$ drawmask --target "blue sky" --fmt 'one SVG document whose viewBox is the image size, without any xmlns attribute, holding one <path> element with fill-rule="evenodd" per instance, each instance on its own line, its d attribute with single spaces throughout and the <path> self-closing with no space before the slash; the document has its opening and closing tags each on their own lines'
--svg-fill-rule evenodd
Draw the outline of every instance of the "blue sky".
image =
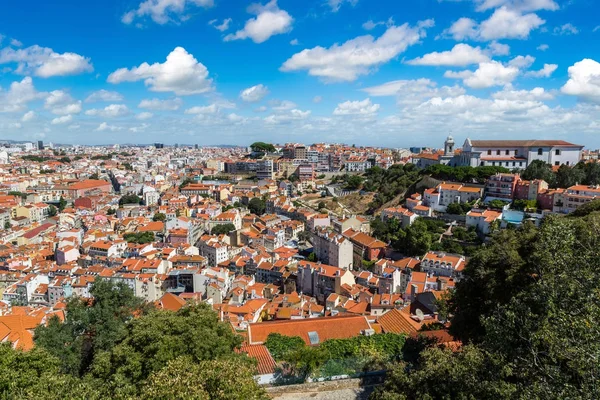
<svg viewBox="0 0 600 400">
<path fill-rule="evenodd" d="M 322 141 L 395 147 L 440 146 L 450 132 L 461 142 L 464 138 L 557 138 L 584 144 L 589 148 L 600 148 L 600 21 L 594 0 L 283 0 L 254 3 L 228 0 L 150 0 L 58 1 L 22 0 L 3 5 L 0 21 L 0 138 L 87 144 L 131 143 L 248 144 L 255 140 L 310 143 Z"/>
</svg>

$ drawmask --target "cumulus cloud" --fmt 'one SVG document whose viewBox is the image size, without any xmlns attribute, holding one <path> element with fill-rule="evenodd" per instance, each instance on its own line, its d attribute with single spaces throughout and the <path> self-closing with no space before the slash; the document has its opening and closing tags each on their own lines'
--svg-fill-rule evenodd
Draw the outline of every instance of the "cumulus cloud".
<svg viewBox="0 0 600 400">
<path fill-rule="evenodd" d="M 282 111 L 291 110 L 297 108 L 297 106 L 294 102 L 287 100 L 279 101 L 281 100 L 273 100 L 270 104 L 273 110 L 278 111 Z"/>
<path fill-rule="evenodd" d="M 338 12 L 344 3 L 346 3 L 352 6 L 355 6 L 358 2 L 358 0 L 325 0 L 327 5 L 329 6 L 332 12 Z"/>
<path fill-rule="evenodd" d="M 162 100 L 157 98 L 150 99 L 144 99 L 138 104 L 138 108 L 153 110 L 158 111 L 174 111 L 179 109 L 183 105 L 183 101 L 179 98 L 167 99 Z"/>
<path fill-rule="evenodd" d="M 446 86 L 438 87 L 436 82 L 425 78 L 413 80 L 401 80 L 391 81 L 380 85 L 361 89 L 365 92 L 374 97 L 389 96 L 395 96 L 399 105 L 405 106 L 418 104 L 427 99 L 434 97 L 455 97 L 466 93 L 465 89 L 457 85 L 453 86 Z"/>
<path fill-rule="evenodd" d="M 444 76 L 448 78 L 462 79 L 465 85 L 472 88 L 488 88 L 488 87 L 505 85 L 510 83 L 519 75 L 520 71 L 518 67 L 510 65 L 506 66 L 497 61 L 491 61 L 489 62 L 480 63 L 478 69 L 474 71 L 467 70 L 458 72 L 452 71 L 446 71 Z"/>
<path fill-rule="evenodd" d="M 213 90 L 212 83 L 212 79 L 208 79 L 208 69 L 182 47 L 176 47 L 167 57 L 165 63 L 156 63 L 152 64 L 144 63 L 139 66 L 130 69 L 124 68 L 119 69 L 110 74 L 107 82 L 115 84 L 126 82 L 134 82 L 143 80 L 146 86 L 149 86 L 151 91 L 162 92 L 173 92 L 178 95 L 189 95 L 205 93 Z"/>
<path fill-rule="evenodd" d="M 248 7 L 248 12 L 257 16 L 247 20 L 243 29 L 237 31 L 236 33 L 227 35 L 224 39 L 225 41 L 240 40 L 249 38 L 256 43 L 263 43 L 274 35 L 286 33 L 292 30 L 293 19 L 287 11 L 279 9 L 277 4 L 277 0 L 272 0 L 265 5 L 258 4 L 254 4 Z"/>
<path fill-rule="evenodd" d="M 554 0 L 474 0 L 477 5 L 476 11 L 483 11 L 504 6 L 517 11 L 525 12 L 543 10 L 553 11 L 558 10 L 559 6 Z"/>
<path fill-rule="evenodd" d="M 34 120 L 36 117 L 36 115 L 34 111 L 28 111 L 28 112 L 24 114 L 21 120 L 23 122 L 28 122 Z"/>
<path fill-rule="evenodd" d="M 414 65 L 441 66 L 464 66 L 481 63 L 490 60 L 489 56 L 479 47 L 472 47 L 467 44 L 456 44 L 451 50 L 440 52 L 433 52 L 406 62 L 407 64 Z"/>
<path fill-rule="evenodd" d="M 566 94 L 576 96 L 583 100 L 598 103 L 600 103 L 600 63 L 591 59 L 583 59 L 568 68 L 569 79 L 561 89 L 562 92 Z"/>
<path fill-rule="evenodd" d="M 129 108 L 123 104 L 112 104 L 107 106 L 103 109 L 91 109 L 86 111 L 85 114 L 89 116 L 98 116 L 106 118 L 112 118 L 121 117 L 129 114 L 130 112 Z"/>
<path fill-rule="evenodd" d="M 316 103 L 320 103 L 322 100 L 323 99 L 322 96 L 316 96 L 313 98 L 313 102 Z"/>
<path fill-rule="evenodd" d="M 382 26 L 384 25 L 389 27 L 394 25 L 394 20 L 391 16 L 387 21 L 378 21 L 376 22 L 372 20 L 369 20 L 362 24 L 363 29 L 367 30 L 369 31 L 374 29 L 378 26 Z"/>
<path fill-rule="evenodd" d="M 142 112 L 137 114 L 136 114 L 135 118 L 139 120 L 146 120 L 151 118 L 155 115 L 153 113 L 149 112 Z"/>
<path fill-rule="evenodd" d="M 101 131 L 99 132 L 106 131 L 117 131 L 123 129 L 120 127 L 116 126 L 107 124 L 106 122 L 102 122 L 96 129 L 96 131 Z"/>
<path fill-rule="evenodd" d="M 566 23 L 566 24 L 559 26 L 555 27 L 553 31 L 555 35 L 574 35 L 579 33 L 579 29 L 572 24 L 570 23 Z"/>
<path fill-rule="evenodd" d="M 55 107 L 51 109 L 51 112 L 57 115 L 66 115 L 79 114 L 82 110 L 82 105 L 81 101 L 78 101 L 73 103 L 67 104 L 60 106 Z"/>
<path fill-rule="evenodd" d="M 218 23 L 218 20 L 214 19 L 214 20 L 209 21 L 209 25 L 213 26 L 216 29 L 222 32 L 223 32 L 229 29 L 229 26 L 232 21 L 231 17 L 223 20 L 221 24 Z"/>
<path fill-rule="evenodd" d="M 545 44 L 542 44 L 537 47 L 537 50 L 544 51 L 545 51 L 549 49 L 549 45 Z"/>
<path fill-rule="evenodd" d="M 456 40 L 461 40 L 470 39 L 484 41 L 499 39 L 525 39 L 529 37 L 530 32 L 538 28 L 546 22 L 534 13 L 523 14 L 513 9 L 504 6 L 495 10 L 490 17 L 479 24 L 471 18 L 461 18 L 451 25 L 451 27 L 444 31 L 443 35 L 452 37 Z"/>
<path fill-rule="evenodd" d="M 530 71 L 525 74 L 525 76 L 542 78 L 547 78 L 551 76 L 554 71 L 558 68 L 558 65 L 554 64 L 544 64 L 543 68 L 539 70 L 535 71 Z"/>
<path fill-rule="evenodd" d="M 73 118 L 73 116 L 71 115 L 67 115 L 63 116 L 54 118 L 51 122 L 52 125 L 56 125 L 69 123 L 72 122 Z"/>
<path fill-rule="evenodd" d="M 348 101 L 338 104 L 333 113 L 335 115 L 346 115 L 369 116 L 374 116 L 380 108 L 380 104 L 373 104 L 369 98 L 367 98 L 361 101 Z"/>
<path fill-rule="evenodd" d="M 44 98 L 46 94 L 37 91 L 34 86 L 31 77 L 26 77 L 19 81 L 12 82 L 8 90 L 6 91 L 0 91 L 0 112 L 22 112 L 28 103 L 32 101 Z"/>
<path fill-rule="evenodd" d="M 257 102 L 263 99 L 269 92 L 268 88 L 262 84 L 260 84 L 245 89 L 240 92 L 240 97 L 243 101 L 248 102 Z"/>
<path fill-rule="evenodd" d="M 44 78 L 59 76 L 75 75 L 87 72 L 92 72 L 93 68 L 90 59 L 75 53 L 56 53 L 52 49 L 35 45 L 22 49 L 14 49 L 10 47 L 3 48 L 0 52 L 0 64 L 11 64 L 16 63 L 17 67 L 14 72 L 18 74 L 30 75 L 30 74 Z"/>
<path fill-rule="evenodd" d="M 287 72 L 303 70 L 307 70 L 310 75 L 319 77 L 327 81 L 354 81 L 361 75 L 368 74 L 372 69 L 393 59 L 403 52 L 410 46 L 418 43 L 421 38 L 425 37 L 425 28 L 433 26 L 433 20 L 419 22 L 417 27 L 412 27 L 407 24 L 390 27 L 377 39 L 370 35 L 360 36 L 341 44 L 335 44 L 328 48 L 319 46 L 296 53 L 283 64 L 280 70 Z"/>
<path fill-rule="evenodd" d="M 162 25 L 171 22 L 179 23 L 190 18 L 189 10 L 195 7 L 211 8 L 214 4 L 214 0 L 145 0 L 139 4 L 137 8 L 129 11 L 121 17 L 121 21 L 126 24 L 130 24 L 139 19 L 143 20 L 149 18 L 156 23 Z"/>
<path fill-rule="evenodd" d="M 124 97 L 119 93 L 114 91 L 110 91 L 103 89 L 101 89 L 90 94 L 85 100 L 86 103 L 101 102 L 119 102 L 124 100 Z"/>
<path fill-rule="evenodd" d="M 514 90 L 512 87 L 508 86 L 501 91 L 495 93 L 491 96 L 495 99 L 517 101 L 537 101 L 550 100 L 554 98 L 553 94 L 550 93 L 541 87 L 537 87 L 531 90 Z"/>
<path fill-rule="evenodd" d="M 138 126 L 130 127 L 129 130 L 130 132 L 137 133 L 145 131 L 151 125 L 144 123 Z"/>
<path fill-rule="evenodd" d="M 219 107 L 215 104 L 213 102 L 213 104 L 206 106 L 196 106 L 185 110 L 185 114 L 215 114 L 219 111 Z"/>
<path fill-rule="evenodd" d="M 287 124 L 293 121 L 303 120 L 309 117 L 312 112 L 308 110 L 304 111 L 297 109 L 293 109 L 286 112 L 270 115 L 264 118 L 264 121 L 268 124 Z"/>
<path fill-rule="evenodd" d="M 531 66 L 535 61 L 535 57 L 533 57 L 529 55 L 525 56 L 518 56 L 509 61 L 508 65 L 516 67 L 520 69 L 525 69 Z"/>
</svg>

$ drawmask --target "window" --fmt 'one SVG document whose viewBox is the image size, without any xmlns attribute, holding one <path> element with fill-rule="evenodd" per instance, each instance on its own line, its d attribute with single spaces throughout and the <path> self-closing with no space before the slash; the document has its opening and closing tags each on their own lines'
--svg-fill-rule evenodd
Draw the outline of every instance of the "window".
<svg viewBox="0 0 600 400">
<path fill-rule="evenodd" d="M 506 162 L 505 165 L 508 166 L 509 166 L 509 162 Z"/>
<path fill-rule="evenodd" d="M 508 150 L 506 150 L 505 153 L 505 155 L 509 155 L 510 151 Z"/>
<path fill-rule="evenodd" d="M 488 155 L 491 155 L 492 153 L 491 149 L 490 151 L 489 149 L 487 152 Z"/>
<path fill-rule="evenodd" d="M 496 153 L 496 155 L 500 155 L 501 154 L 500 150 L 497 150 Z"/>
<path fill-rule="evenodd" d="M 495 166 L 495 162 L 492 162 L 492 166 Z"/>
<path fill-rule="evenodd" d="M 560 162 L 559 161 L 555 161 L 555 164 L 553 165 L 558 166 L 560 165 Z"/>
<path fill-rule="evenodd" d="M 566 165 L 569 166 L 570 164 L 570 162 L 568 161 L 566 161 Z"/>
<path fill-rule="evenodd" d="M 538 155 L 543 155 L 543 150 L 544 149 L 540 148 L 538 150 Z"/>
<path fill-rule="evenodd" d="M 556 149 L 555 151 L 555 155 L 559 156 L 561 155 L 561 151 L 560 149 Z"/>
<path fill-rule="evenodd" d="M 515 167 L 516 166 L 516 162 L 513 161 L 512 166 Z"/>
<path fill-rule="evenodd" d="M 516 156 L 518 155 L 518 150 L 514 150 L 515 157 Z"/>
</svg>

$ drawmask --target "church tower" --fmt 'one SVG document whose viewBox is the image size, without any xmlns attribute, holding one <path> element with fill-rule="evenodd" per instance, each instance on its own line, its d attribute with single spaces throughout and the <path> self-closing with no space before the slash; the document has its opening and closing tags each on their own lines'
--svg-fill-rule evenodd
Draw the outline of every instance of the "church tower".
<svg viewBox="0 0 600 400">
<path fill-rule="evenodd" d="M 444 149 L 444 155 L 447 156 L 452 156 L 454 153 L 454 147 L 455 143 L 453 137 L 450 135 L 449 135 L 446 140 L 444 144 L 445 144 Z"/>
</svg>

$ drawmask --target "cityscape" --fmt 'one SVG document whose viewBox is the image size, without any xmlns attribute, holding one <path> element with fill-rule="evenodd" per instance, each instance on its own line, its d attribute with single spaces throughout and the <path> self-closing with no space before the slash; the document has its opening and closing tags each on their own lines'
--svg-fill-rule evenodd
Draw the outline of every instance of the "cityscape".
<svg viewBox="0 0 600 400">
<path fill-rule="evenodd" d="M 350 399 L 592 399 L 600 397 L 600 149 L 600 63 L 594 60 L 600 31 L 593 2 L 546 0 L 428 0 L 404 6 L 388 0 L 310 0 L 301 4 L 283 0 L 241 5 L 227 0 L 133 0 L 84 5 L 68 0 L 53 5 L 24 0 L 28 5 L 10 5 L 0 20 L 0 267 L 0 397 L 10 399 Z M 25 25 L 27 9 L 37 11 Z"/>
</svg>

